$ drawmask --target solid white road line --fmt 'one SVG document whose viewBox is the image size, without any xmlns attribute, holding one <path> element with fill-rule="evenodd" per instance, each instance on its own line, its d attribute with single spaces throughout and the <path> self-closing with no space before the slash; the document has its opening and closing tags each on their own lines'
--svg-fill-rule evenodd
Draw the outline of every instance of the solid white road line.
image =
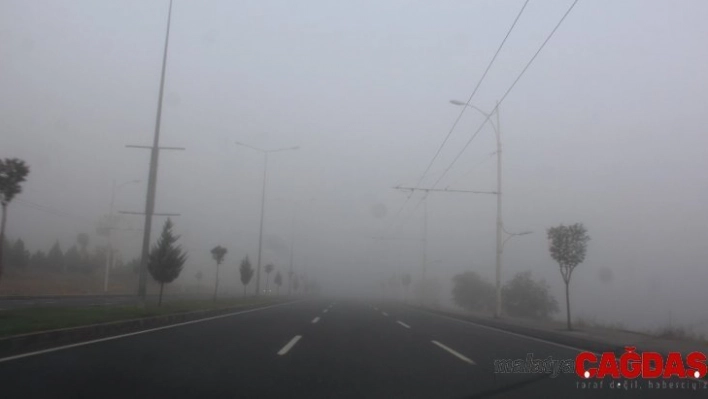
<svg viewBox="0 0 708 399">
<path fill-rule="evenodd" d="M 384 312 L 382 312 L 383 317 L 384 316 L 388 316 L 388 313 Z"/>
<path fill-rule="evenodd" d="M 297 301 L 289 302 L 279 304 L 256 308 L 205 318 L 164 326 L 151 329 L 143 330 L 125 334 L 118 335 L 72 344 L 57 347 L 23 354 L 0 358 L 0 363 L 13 360 L 52 352 L 107 341 L 148 333 L 161 330 L 169 329 L 192 324 L 248 313 L 291 304 L 303 301 L 301 300 Z"/>
<path fill-rule="evenodd" d="M 277 354 L 282 356 L 283 355 L 287 354 L 288 352 L 302 337 L 301 335 L 297 335 L 290 340 Z"/>
<path fill-rule="evenodd" d="M 397 321 L 397 323 L 406 328 L 410 329 L 411 327 L 405 323 L 401 321 Z"/>
<path fill-rule="evenodd" d="M 448 347 L 437 341 L 433 340 L 431 342 L 446 351 L 455 356 L 461 360 L 473 365 L 477 364 L 476 363 L 470 359 L 459 353 Z"/>
<path fill-rule="evenodd" d="M 562 344 L 555 342 L 522 334 L 516 333 L 499 328 L 489 326 L 477 323 L 470 321 L 439 314 L 432 312 L 428 312 L 423 310 L 422 312 L 435 315 L 444 318 L 461 323 L 473 325 L 477 327 L 506 334 L 551 345 L 580 352 L 590 352 L 598 354 L 598 352 Z"/>
<path fill-rule="evenodd" d="M 312 321 L 313 324 L 317 323 L 320 319 L 320 317 L 315 317 Z"/>
</svg>

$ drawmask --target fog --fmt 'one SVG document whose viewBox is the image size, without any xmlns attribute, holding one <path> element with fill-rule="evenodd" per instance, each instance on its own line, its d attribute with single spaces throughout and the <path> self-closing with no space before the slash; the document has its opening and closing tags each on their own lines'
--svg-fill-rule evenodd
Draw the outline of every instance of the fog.
<svg viewBox="0 0 708 399">
<path fill-rule="evenodd" d="M 265 207 L 263 260 L 286 272 L 293 240 L 294 269 L 317 280 L 326 294 L 381 296 L 380 282 L 395 273 L 411 273 L 415 283 L 422 270 L 423 192 L 409 196 L 393 186 L 431 187 L 485 118 L 471 110 L 465 113 L 427 175 L 420 179 L 461 110 L 448 101 L 468 99 L 523 2 L 482 0 L 433 2 L 174 1 L 168 54 L 160 145 L 187 149 L 160 153 L 156 211 L 181 214 L 172 220 L 190 259 L 176 284 L 191 284 L 200 269 L 209 283 L 216 269 L 209 250 L 219 244 L 230 249 L 222 269 L 224 286 L 238 288 L 238 264 L 245 255 L 257 259 L 263 155 L 235 142 L 266 149 L 300 146 L 299 150 L 270 154 Z M 510 239 L 504 248 L 503 280 L 524 269 L 547 281 L 563 309 L 564 286 L 557 265 L 548 253 L 547 227 L 582 222 L 591 236 L 586 260 L 574 273 L 571 285 L 573 316 L 648 330 L 674 322 L 708 332 L 708 310 L 704 307 L 708 252 L 708 139 L 705 116 L 708 105 L 708 3 L 700 1 L 604 1 L 580 1 L 499 108 L 503 145 L 503 219 L 507 231 L 534 233 Z M 0 2 L 0 157 L 23 158 L 32 168 L 22 193 L 9 207 L 7 236 L 24 239 L 30 251 L 47 250 L 57 240 L 67 249 L 82 231 L 92 234 L 92 245 L 104 245 L 94 230 L 109 208 L 112 182 L 141 181 L 121 187 L 115 198 L 116 211 L 144 211 L 149 151 L 124 146 L 152 144 L 168 1 L 8 1 Z M 427 273 L 441 283 L 441 302 L 450 306 L 451 277 L 473 269 L 492 282 L 494 277 L 496 201 L 494 195 L 435 192 L 428 194 Z M 471 103 L 490 113 L 569 6 L 571 1 L 531 1 Z M 493 192 L 496 188 L 495 137 L 488 124 L 436 187 Z M 140 255 L 143 217 L 122 214 L 114 244 L 126 261 Z M 605 283 L 598 278 L 601 268 L 611 268 L 614 277 Z M 153 242 L 166 218 L 155 216 Z"/>
</svg>

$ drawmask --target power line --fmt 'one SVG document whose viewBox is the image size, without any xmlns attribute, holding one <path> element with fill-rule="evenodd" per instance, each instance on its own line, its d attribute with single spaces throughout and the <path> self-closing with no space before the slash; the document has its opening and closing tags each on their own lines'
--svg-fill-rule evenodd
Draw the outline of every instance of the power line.
<svg viewBox="0 0 708 399">
<path fill-rule="evenodd" d="M 485 119 L 448 166 L 440 177 L 436 181 L 432 187 L 435 188 L 448 172 L 452 168 L 469 146 L 471 142 L 475 139 L 490 119 L 492 115 L 496 112 L 501 104 L 513 89 L 540 53 L 575 6 L 579 0 L 574 0 L 573 2 L 534 54 L 530 59 L 522 70 L 497 103 L 493 110 L 486 115 Z M 411 213 L 411 214 L 415 212 L 422 202 L 420 199 Z M 466 105 L 463 109 L 469 108 Z M 404 225 L 407 220 L 402 224 Z"/>
<path fill-rule="evenodd" d="M 493 152 L 479 162 L 475 164 L 466 172 L 457 179 L 448 185 L 446 188 L 449 188 L 470 175 L 471 173 L 490 160 L 498 153 L 494 152 Z"/>
<path fill-rule="evenodd" d="M 530 0 L 526 0 L 519 11 L 493 56 L 489 62 L 485 70 L 475 86 L 472 93 L 467 100 L 467 104 L 469 105 L 487 75 L 521 16 Z M 464 113 L 468 107 L 463 107 L 460 113 L 449 130 L 447 134 L 434 155 L 428 164 L 425 170 L 415 185 L 415 187 L 419 187 L 425 177 L 427 176 L 430 169 L 439 156 L 458 124 Z M 390 228 L 395 223 L 398 217 L 413 195 L 415 191 L 411 191 L 408 195 L 405 201 L 399 209 L 392 220 Z"/>
<path fill-rule="evenodd" d="M 492 114 L 496 112 L 501 104 L 513 89 L 552 37 L 579 0 L 574 0 L 571 5 L 531 58 L 511 85 L 497 103 L 493 110 L 485 117 L 485 119 L 474 134 L 468 141 L 445 170 L 445 172 L 441 175 L 433 186 L 435 187 L 455 164 L 484 126 L 489 120 Z"/>
<path fill-rule="evenodd" d="M 26 200 L 19 198 L 18 197 L 15 201 L 19 204 L 27 207 L 32 209 L 41 211 L 57 216 L 61 216 L 88 221 L 90 220 L 84 217 L 73 214 L 67 212 L 42 205 Z"/>
</svg>

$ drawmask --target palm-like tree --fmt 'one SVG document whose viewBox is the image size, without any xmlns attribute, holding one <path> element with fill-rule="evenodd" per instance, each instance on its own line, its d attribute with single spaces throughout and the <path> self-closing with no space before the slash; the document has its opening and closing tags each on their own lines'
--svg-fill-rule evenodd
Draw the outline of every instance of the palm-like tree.
<svg viewBox="0 0 708 399">
<path fill-rule="evenodd" d="M 5 240 L 5 232 L 7 212 L 7 207 L 14 197 L 21 192 L 22 188 L 20 184 L 25 181 L 26 177 L 29 173 L 29 167 L 22 160 L 14 158 L 3 159 L 5 160 L 0 159 L 0 204 L 2 208 L 2 218 L 0 224 L 0 276 L 2 275 L 3 265 L 2 261 L 3 257 L 2 252 Z"/>
<path fill-rule="evenodd" d="M 240 267 L 240 278 L 244 288 L 244 296 L 246 296 L 246 288 L 253 276 L 254 270 L 251 265 L 251 264 L 249 259 L 247 255 L 242 261 Z"/>
<path fill-rule="evenodd" d="M 216 262 L 217 266 L 216 273 L 216 278 L 214 291 L 213 300 L 216 301 L 219 281 L 219 272 L 220 266 L 224 259 L 227 253 L 227 249 L 219 245 L 215 247 L 211 250 L 212 257 Z"/>
<path fill-rule="evenodd" d="M 281 287 L 283 282 L 281 272 L 279 271 L 275 274 L 274 282 L 277 287 L 277 295 L 279 295 L 280 286 Z"/>
</svg>

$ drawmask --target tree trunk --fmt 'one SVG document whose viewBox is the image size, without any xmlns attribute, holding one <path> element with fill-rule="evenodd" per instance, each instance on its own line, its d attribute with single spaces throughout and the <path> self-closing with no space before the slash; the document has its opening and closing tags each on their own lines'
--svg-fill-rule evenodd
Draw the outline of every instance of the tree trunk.
<svg viewBox="0 0 708 399">
<path fill-rule="evenodd" d="M 572 331 L 571 322 L 570 304 L 569 299 L 569 282 L 570 281 L 566 282 L 566 299 L 567 319 L 567 329 Z"/>
<path fill-rule="evenodd" d="M 246 287 L 247 287 L 245 284 L 243 285 L 244 289 L 243 294 L 244 292 L 244 296 L 245 298 L 247 293 L 246 291 Z"/>
<path fill-rule="evenodd" d="M 268 295 L 269 278 L 269 274 L 268 272 L 266 279 L 265 294 Z"/>
<path fill-rule="evenodd" d="M 2 276 L 3 270 L 3 252 L 5 240 L 6 212 L 7 214 L 7 204 L 2 204 L 2 218 L 0 224 L 0 276 Z"/>
<path fill-rule="evenodd" d="M 158 302 L 158 306 L 161 306 L 163 293 L 164 283 L 160 283 L 160 289 Z"/>
<path fill-rule="evenodd" d="M 219 264 L 217 264 L 216 277 L 215 286 L 214 290 L 213 301 L 215 302 L 217 298 L 217 294 L 219 281 Z"/>
</svg>

